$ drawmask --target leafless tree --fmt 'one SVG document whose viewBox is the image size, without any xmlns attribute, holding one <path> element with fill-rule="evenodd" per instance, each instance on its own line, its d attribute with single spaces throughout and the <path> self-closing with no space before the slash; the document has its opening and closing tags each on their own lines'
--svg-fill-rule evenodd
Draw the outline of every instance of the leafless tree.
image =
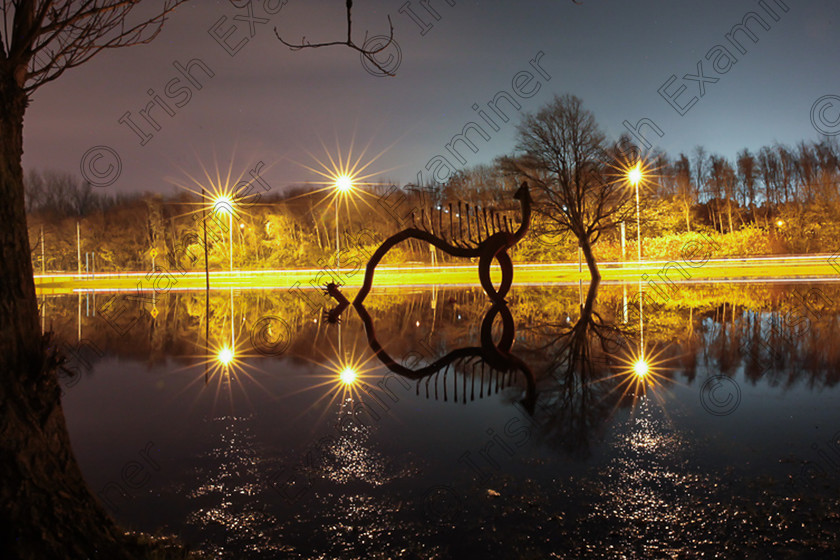
<svg viewBox="0 0 840 560">
<path fill-rule="evenodd" d="M 756 221 L 756 217 L 755 213 L 756 207 L 757 168 L 757 162 L 755 157 L 747 148 L 737 154 L 737 164 L 739 187 L 743 204 L 749 208 L 754 224 Z"/>
<path fill-rule="evenodd" d="M 41 335 L 25 212 L 26 208 L 22 164 L 24 116 L 33 91 L 61 76 L 66 70 L 82 65 L 104 50 L 147 43 L 156 37 L 172 12 L 187 0 L 160 0 L 156 2 L 133 0 L 0 0 L 0 109 L 0 249 L 0 262 L 4 263 L 0 280 L 0 403 L 0 508 L 0 549 L 12 558 L 98 558 L 121 559 L 141 555 L 140 551 L 113 522 L 87 488 L 72 451 L 61 407 L 56 373 L 64 359 L 48 335 Z M 348 40 L 340 43 L 357 50 L 350 37 L 350 1 L 348 1 Z"/>
<path fill-rule="evenodd" d="M 114 558 L 129 558 L 126 537 L 105 512 L 87 488 L 72 452 L 60 403 L 56 372 L 63 359 L 48 338 L 40 332 L 26 221 L 23 173 L 21 164 L 24 114 L 34 91 L 105 50 L 150 42 L 160 31 L 169 14 L 185 0 L 166 0 L 152 12 L 136 18 L 140 0 L 1 0 L 3 23 L 0 34 L 0 194 L 5 203 L 0 206 L 0 259 L 4 264 L 0 288 L 0 399 L 4 404 L 0 420 L 3 436 L 0 442 L 0 522 L 6 529 L 0 533 L 0 548 L 16 558 L 87 557 L 99 554 Z"/>
<path fill-rule="evenodd" d="M 675 197 L 679 206 L 682 210 L 685 218 L 687 231 L 691 232 L 691 213 L 693 208 L 697 201 L 697 190 L 695 185 L 692 180 L 690 162 L 686 155 L 681 153 L 678 159 L 673 162 L 673 172 L 675 183 Z"/>
<path fill-rule="evenodd" d="M 710 166 L 710 171 L 709 182 L 714 198 L 714 203 L 717 210 L 719 230 L 723 233 L 724 229 L 722 213 L 720 206 L 721 200 L 726 209 L 728 220 L 729 232 L 734 231 L 732 201 L 733 201 L 736 185 L 736 173 L 732 166 L 725 157 L 714 154 L 709 158 Z"/>
<path fill-rule="evenodd" d="M 29 214 L 43 207 L 46 195 L 46 190 L 45 182 L 41 174 L 34 170 L 29 170 L 26 174 L 24 181 L 25 193 L 25 198 L 26 212 Z"/>
<path fill-rule="evenodd" d="M 535 210 L 560 230 L 570 230 L 577 238 L 593 279 L 601 279 L 592 250 L 600 235 L 625 219 L 629 192 L 622 180 L 616 178 L 615 167 L 617 148 L 608 146 L 591 112 L 583 108 L 582 101 L 574 95 L 557 96 L 537 113 L 525 115 L 518 128 L 517 157 L 508 161 L 537 188 Z"/>
</svg>

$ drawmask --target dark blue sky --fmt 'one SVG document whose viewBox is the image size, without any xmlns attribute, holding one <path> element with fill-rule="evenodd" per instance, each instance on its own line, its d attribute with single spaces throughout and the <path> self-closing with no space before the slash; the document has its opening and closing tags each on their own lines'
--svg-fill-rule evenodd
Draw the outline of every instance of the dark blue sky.
<svg viewBox="0 0 840 560">
<path fill-rule="evenodd" d="M 459 145 L 467 165 L 487 162 L 514 147 L 515 125 L 524 111 L 535 111 L 557 94 L 572 93 L 581 97 L 606 133 L 615 138 L 624 128 L 622 122 L 650 118 L 665 135 L 660 138 L 647 127 L 645 135 L 672 155 L 699 145 L 732 158 L 740 148 L 819 139 L 811 120 L 812 105 L 823 95 L 840 95 L 840 34 L 836 30 L 840 4 L 830 0 L 585 1 L 579 6 L 567 0 L 509 2 L 499 1 L 430 0 L 439 21 L 415 0 L 408 7 L 427 24 L 426 34 L 401 8 L 407 0 L 356 0 L 354 10 L 355 39 L 387 33 L 387 14 L 391 15 L 402 58 L 395 77 L 375 77 L 364 70 L 357 53 L 342 47 L 292 52 L 274 37 L 275 24 L 287 39 L 333 40 L 344 36 L 344 2 L 340 0 L 290 0 L 272 16 L 283 0 L 235 0 L 195 0 L 178 11 L 153 44 L 108 52 L 36 92 L 25 122 L 25 167 L 78 172 L 83 154 L 94 146 L 107 146 L 119 154 L 123 170 L 109 192 L 172 191 L 172 183 L 200 173 L 201 166 L 232 168 L 234 175 L 245 174 L 259 161 L 266 163 L 265 180 L 273 188 L 320 178 L 302 167 L 327 158 L 321 142 L 335 155 L 337 139 L 345 155 L 355 138 L 354 155 L 368 146 L 366 160 L 383 153 L 369 169 L 400 183 L 412 182 L 436 155 L 445 155 L 456 167 L 462 167 L 445 145 L 471 121 L 484 127 L 490 141 L 473 134 L 478 154 Z M 500 130 L 494 130 L 471 107 L 476 103 L 492 118 L 488 103 L 502 90 L 522 107 L 517 111 L 503 99 L 498 105 L 510 120 L 493 117 Z M 731 43 L 725 36 L 751 11 L 758 15 L 747 23 L 758 42 L 739 32 Z M 172 65 L 196 59 L 214 74 L 211 78 L 193 62 L 191 83 Z M 687 87 L 672 103 L 689 108 L 682 117 L 658 91 L 674 75 L 677 79 L 664 90 L 669 95 Z M 149 88 L 169 107 L 155 106 L 148 112 L 160 131 L 138 114 L 150 101 Z M 840 110 L 837 103 L 822 113 L 830 126 Z M 683 77 L 694 73 L 701 59 L 706 82 Z M 140 134 L 119 119 L 128 111 Z M 253 37 L 246 17 L 248 13 L 269 23 L 254 22 Z M 722 48 L 704 58 L 718 44 L 738 61 L 727 61 Z M 223 36 L 229 29 L 226 48 L 211 35 Z M 540 52 L 539 69 L 528 63 Z M 103 158 L 95 163 L 100 171 L 107 167 Z M 520 96 L 511 81 L 518 75 Z"/>
</svg>

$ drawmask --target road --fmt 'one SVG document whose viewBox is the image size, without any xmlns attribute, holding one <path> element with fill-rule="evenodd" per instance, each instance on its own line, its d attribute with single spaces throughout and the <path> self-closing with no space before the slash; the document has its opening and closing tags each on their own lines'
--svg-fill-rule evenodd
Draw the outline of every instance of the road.
<svg viewBox="0 0 840 560">
<path fill-rule="evenodd" d="M 840 258 L 830 255 L 788 255 L 784 256 L 711 259 L 703 263 L 689 263 L 682 261 L 604 262 L 598 266 L 604 281 L 616 280 L 653 282 L 734 281 L 840 280 Z M 94 275 L 57 274 L 35 275 L 36 287 L 40 294 L 69 293 L 77 291 L 121 291 L 154 290 L 161 292 L 176 290 L 201 290 L 205 288 L 205 274 L 203 270 L 186 272 L 138 272 L 98 273 Z M 338 274 L 332 269 L 210 271 L 210 288 L 263 289 L 315 289 L 337 279 L 345 286 L 358 288 L 363 282 L 364 270 L 344 268 Z M 377 268 L 373 287 L 478 286 L 477 263 L 431 267 L 422 265 L 410 266 L 381 266 Z M 558 262 L 554 263 L 514 263 L 514 285 L 546 285 L 576 283 L 581 279 L 588 282 L 590 275 L 584 263 L 580 272 L 578 263 Z M 492 276 L 497 283 L 499 275 L 497 269 Z"/>
</svg>

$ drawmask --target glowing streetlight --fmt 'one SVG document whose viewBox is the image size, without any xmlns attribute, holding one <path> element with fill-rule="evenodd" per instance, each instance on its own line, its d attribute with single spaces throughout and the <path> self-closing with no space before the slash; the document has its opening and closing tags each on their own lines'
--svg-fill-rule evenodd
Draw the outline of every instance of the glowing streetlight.
<svg viewBox="0 0 840 560">
<path fill-rule="evenodd" d="M 777 221 L 776 224 L 778 227 L 782 227 L 784 225 L 784 221 L 780 219 L 780 220 Z"/>
<path fill-rule="evenodd" d="M 234 201 L 227 195 L 223 194 L 215 198 L 213 202 L 213 210 L 222 214 L 227 214 L 229 219 L 229 249 L 230 271 L 233 272 L 233 255 L 232 251 L 233 247 L 232 234 L 233 228 L 232 224 L 234 209 Z"/>
<path fill-rule="evenodd" d="M 336 179 L 335 187 L 341 192 L 347 192 L 352 189 L 353 186 L 351 177 L 345 175 L 341 175 Z"/>
<path fill-rule="evenodd" d="M 639 162 L 634 167 L 629 170 L 627 176 L 629 181 L 632 185 L 637 186 L 642 181 L 643 175 Z"/>
<path fill-rule="evenodd" d="M 644 179 L 644 175 L 641 162 L 637 162 L 636 165 L 629 169 L 627 173 L 627 179 L 630 184 L 635 187 L 637 218 L 637 249 L 638 261 L 641 262 L 641 248 L 640 225 L 640 209 L 639 186 Z"/>
<path fill-rule="evenodd" d="M 349 193 L 353 188 L 353 181 L 351 176 L 344 174 L 337 176 L 335 183 L 335 188 L 339 194 Z M 339 227 L 339 195 L 336 196 L 335 216 L 336 238 L 336 269 L 340 269 L 340 250 Z"/>
</svg>

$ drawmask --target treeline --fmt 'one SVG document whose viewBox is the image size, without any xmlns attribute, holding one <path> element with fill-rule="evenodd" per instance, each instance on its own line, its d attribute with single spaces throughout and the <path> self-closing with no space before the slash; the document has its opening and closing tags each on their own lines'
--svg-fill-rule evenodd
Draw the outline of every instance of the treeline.
<svg viewBox="0 0 840 560">
<path fill-rule="evenodd" d="M 754 154 L 745 148 L 732 160 L 697 147 L 690 156 L 682 154 L 675 158 L 659 155 L 655 158 L 656 179 L 651 196 L 671 206 L 663 209 L 663 213 L 680 215 L 685 224 L 665 223 L 670 231 L 705 229 L 729 234 L 748 226 L 775 232 L 784 249 L 793 252 L 833 251 L 840 229 L 840 148 L 835 138 L 827 138 L 818 142 L 800 142 L 794 147 L 778 144 L 763 147 Z"/>
<path fill-rule="evenodd" d="M 30 243 L 34 270 L 38 272 L 77 271 L 131 271 L 152 270 L 152 249 L 156 253 L 155 266 L 192 270 L 204 269 L 205 223 L 207 256 L 211 270 L 228 270 L 232 256 L 234 269 L 260 269 L 302 267 L 329 267 L 335 263 L 337 234 L 343 264 L 362 263 L 386 236 L 411 224 L 411 210 L 430 207 L 432 199 L 428 191 L 413 188 L 399 189 L 387 183 L 355 193 L 351 200 L 340 203 L 338 229 L 335 220 L 335 202 L 330 193 L 309 185 L 295 186 L 281 193 L 261 193 L 259 197 L 250 195 L 234 201 L 232 218 L 194 194 L 185 192 L 165 196 L 150 193 L 113 197 L 67 174 L 30 172 L 27 176 L 26 189 Z M 388 254 L 387 263 L 429 259 L 429 249 L 424 244 L 410 242 Z"/>
<path fill-rule="evenodd" d="M 658 152 L 647 161 L 650 171 L 641 191 L 641 223 L 644 255 L 650 258 L 671 257 L 691 232 L 703 231 L 714 236 L 726 254 L 835 252 L 840 234 L 840 147 L 834 138 L 815 142 L 801 142 L 794 147 L 777 144 L 763 147 L 755 153 L 743 149 L 731 160 L 698 147 L 691 153 L 672 157 Z M 80 252 L 83 272 L 87 254 L 97 271 L 151 270 L 151 249 L 158 253 L 156 264 L 166 262 L 187 269 L 203 269 L 202 201 L 192 193 L 111 195 L 68 174 L 29 171 L 25 182 L 30 240 L 35 271 L 77 271 Z M 230 267 L 231 237 L 234 268 L 325 267 L 334 264 L 336 249 L 335 201 L 329 191 L 301 184 L 281 193 L 267 192 L 240 205 L 232 221 L 209 208 L 207 253 L 211 270 Z M 412 224 L 437 231 L 436 221 L 449 221 L 449 202 L 461 200 L 475 207 L 500 209 L 518 220 L 518 203 L 510 198 L 518 179 L 505 172 L 501 159 L 492 165 L 481 165 L 456 172 L 446 184 L 397 187 L 391 184 L 357 190 L 340 206 L 338 228 L 342 263 L 363 262 L 386 236 Z M 571 234 L 544 235 L 539 214 L 532 220 L 532 233 L 513 250 L 516 258 L 529 261 L 577 259 L 577 241 Z M 429 262 L 432 257 L 428 244 L 409 241 L 388 253 L 388 262 Z M 600 260 L 622 259 L 619 229 L 603 235 L 593 250 Z M 635 256 L 636 220 L 627 220 L 625 254 Z M 449 256 L 436 252 L 437 262 L 448 262 Z"/>
</svg>

